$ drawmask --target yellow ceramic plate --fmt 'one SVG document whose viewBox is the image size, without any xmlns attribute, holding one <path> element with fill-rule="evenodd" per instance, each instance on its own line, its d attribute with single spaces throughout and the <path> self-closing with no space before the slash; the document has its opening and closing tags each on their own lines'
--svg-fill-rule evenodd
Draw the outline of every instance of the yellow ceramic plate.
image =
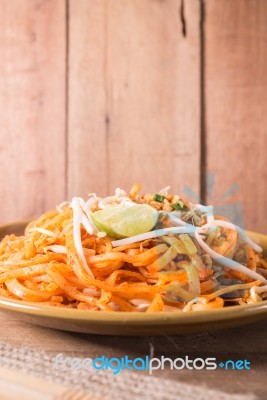
<svg viewBox="0 0 267 400">
<path fill-rule="evenodd" d="M 203 311 L 187 313 L 163 313 L 153 314 L 118 312 L 120 313 L 94 312 L 80 310 L 59 308 L 21 301 L 16 301 L 3 298 L 0 298 L 0 308 L 4 311 L 33 324 L 63 330 L 96 334 L 111 335 L 157 335 L 178 334 L 195 333 L 209 330 L 222 329 L 239 326 L 254 322 L 262 318 L 267 317 L 267 301 L 256 304 L 241 306 L 235 306 L 222 309 L 215 311 Z M 9 233 L 22 234 L 25 226 L 25 222 L 21 222 L 0 227 L 0 238 Z M 267 254 L 267 236 L 255 233 L 249 233 L 251 237 L 261 245 Z"/>
</svg>

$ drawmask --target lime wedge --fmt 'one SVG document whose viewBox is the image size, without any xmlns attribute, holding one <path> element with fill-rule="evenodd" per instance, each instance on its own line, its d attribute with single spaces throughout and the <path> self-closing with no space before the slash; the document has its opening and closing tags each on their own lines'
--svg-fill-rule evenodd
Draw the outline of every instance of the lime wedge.
<svg viewBox="0 0 267 400">
<path fill-rule="evenodd" d="M 110 236 L 116 238 L 122 238 L 129 237 L 148 232 L 154 227 L 158 219 L 158 211 L 146 204 L 137 204 L 135 205 L 111 205 L 102 210 L 97 211 L 91 214 L 91 219 L 98 229 L 105 232 Z"/>
</svg>

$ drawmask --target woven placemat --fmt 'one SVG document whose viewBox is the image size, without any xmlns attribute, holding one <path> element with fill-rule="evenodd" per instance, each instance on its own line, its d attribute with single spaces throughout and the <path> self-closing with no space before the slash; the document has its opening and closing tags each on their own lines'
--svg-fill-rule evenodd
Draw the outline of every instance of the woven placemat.
<svg viewBox="0 0 267 400">
<path fill-rule="evenodd" d="M 54 356 L 44 351 L 38 351 L 30 348 L 18 347 L 0 342 L 0 360 L 1 364 L 0 373 L 0 398 L 4 400 L 15 399 L 16 395 L 8 395 L 8 383 L 13 390 L 17 384 L 20 395 L 19 399 L 48 400 L 52 399 L 59 400 L 135 400 L 145 399 L 154 400 L 178 400 L 182 399 L 213 400 L 228 400 L 230 396 L 232 400 L 253 400 L 257 398 L 253 393 L 239 394 L 231 394 L 207 387 L 185 383 L 180 380 L 171 380 L 125 370 L 116 375 L 108 370 L 74 370 L 70 368 L 64 370 L 54 368 Z M 5 398 L 3 393 L 7 393 Z"/>
</svg>

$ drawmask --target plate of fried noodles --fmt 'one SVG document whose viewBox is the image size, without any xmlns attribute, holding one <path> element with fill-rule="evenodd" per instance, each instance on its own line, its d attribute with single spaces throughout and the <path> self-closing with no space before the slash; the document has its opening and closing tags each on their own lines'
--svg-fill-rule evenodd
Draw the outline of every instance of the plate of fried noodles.
<svg viewBox="0 0 267 400">
<path fill-rule="evenodd" d="M 28 322 L 57 329 L 98 334 L 143 335 L 179 334 L 232 327 L 253 322 L 267 315 L 267 262 L 265 258 L 267 247 L 267 236 L 260 234 L 247 232 L 233 223 L 225 216 L 217 215 L 212 205 L 193 204 L 170 192 L 169 186 L 155 193 L 141 193 L 140 184 L 135 184 L 128 194 L 118 187 L 111 196 L 101 197 L 91 192 L 86 199 L 75 197 L 58 205 L 55 209 L 44 213 L 32 221 L 15 223 L 0 227 L 0 308 Z"/>
</svg>

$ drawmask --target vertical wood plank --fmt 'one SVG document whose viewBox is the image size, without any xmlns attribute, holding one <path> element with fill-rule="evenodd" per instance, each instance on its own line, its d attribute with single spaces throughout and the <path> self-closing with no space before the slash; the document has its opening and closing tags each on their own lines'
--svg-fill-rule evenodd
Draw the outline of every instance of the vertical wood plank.
<svg viewBox="0 0 267 400">
<path fill-rule="evenodd" d="M 245 220 L 247 228 L 261 231 L 266 233 L 267 213 L 266 201 L 267 195 L 267 178 L 266 159 L 267 137 L 267 32 L 267 2 L 263 0 L 226 0 L 219 2 L 215 0 L 207 0 L 206 5 L 206 90 L 207 112 L 207 169 L 217 174 L 214 195 L 216 199 L 234 183 L 239 185 L 239 191 L 233 200 L 241 202 L 244 206 L 245 212 Z"/>
<path fill-rule="evenodd" d="M 107 192 L 107 177 L 108 163 L 106 141 L 106 114 L 105 91 L 105 53 L 106 49 L 105 34 L 105 18 L 106 12 L 104 0 L 93 1 L 89 0 L 69 0 L 69 73 L 68 96 L 69 100 L 68 113 L 68 197 L 75 195 L 86 195 L 90 192 L 95 191 L 103 194 Z"/>
<path fill-rule="evenodd" d="M 65 66 L 66 25 L 65 1 L 57 0 L 34 0 L 30 1 L 12 0 L 0 0 L 0 162 L 0 219 L 1 223 L 12 220 L 25 218 L 36 215 L 45 210 L 53 207 L 64 198 L 65 194 Z"/>
<path fill-rule="evenodd" d="M 174 0 L 159 1 L 151 0 L 90 1 L 86 0 L 70 0 L 70 44 L 69 71 L 70 75 L 69 96 L 69 196 L 76 194 L 85 195 L 93 190 L 103 194 L 111 193 L 117 185 L 129 189 L 135 181 L 142 182 L 144 190 L 153 191 L 170 184 L 174 191 L 181 193 L 185 183 L 198 193 L 200 177 L 199 168 L 200 159 L 199 104 L 199 2 L 189 0 L 185 2 L 184 17 L 186 24 L 186 38 L 182 34 L 182 25 L 178 2 Z"/>
</svg>

